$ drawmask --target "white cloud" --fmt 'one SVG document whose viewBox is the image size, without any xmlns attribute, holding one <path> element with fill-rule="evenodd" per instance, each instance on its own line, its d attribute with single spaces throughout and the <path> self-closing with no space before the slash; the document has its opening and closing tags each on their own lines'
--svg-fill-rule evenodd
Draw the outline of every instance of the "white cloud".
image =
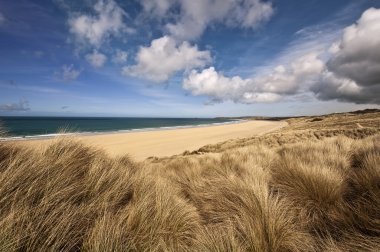
<svg viewBox="0 0 380 252">
<path fill-rule="evenodd" d="M 119 49 L 117 49 L 115 54 L 112 60 L 114 63 L 121 64 L 126 62 L 128 58 L 128 53 Z"/>
<path fill-rule="evenodd" d="M 141 0 L 141 3 L 145 11 L 149 13 L 149 14 L 153 14 L 159 16 L 164 16 L 169 9 L 175 4 L 177 0 Z"/>
<path fill-rule="evenodd" d="M 75 35 L 77 40 L 83 43 L 88 43 L 93 46 L 99 48 L 103 41 L 112 35 L 117 36 L 121 32 L 124 27 L 123 20 L 124 11 L 112 0 L 100 0 L 95 4 L 94 9 L 96 15 L 80 15 L 72 16 L 68 21 L 70 28 L 70 32 Z"/>
<path fill-rule="evenodd" d="M 380 86 L 378 83 L 377 85 L 365 86 L 359 84 L 352 79 L 340 76 L 327 70 L 321 74 L 319 81 L 315 83 L 315 85 L 311 87 L 311 91 L 313 91 L 317 98 L 323 100 L 336 100 L 344 102 L 349 102 L 359 104 L 380 104 Z"/>
<path fill-rule="evenodd" d="M 362 88 L 361 88 L 353 81 L 349 79 L 336 76 L 333 72 L 325 71 L 320 75 L 320 79 L 316 85 L 311 88 L 319 99 L 326 100 L 335 99 L 339 97 L 344 100 L 348 97 L 353 97 L 358 96 L 362 92 Z"/>
<path fill-rule="evenodd" d="M 70 82 L 76 80 L 79 76 L 81 74 L 82 70 L 79 70 L 75 69 L 73 64 L 69 65 L 63 65 L 62 68 L 61 72 L 57 73 L 58 77 L 64 81 L 65 82 Z"/>
<path fill-rule="evenodd" d="M 361 18 L 354 24 L 345 29 L 342 38 L 331 51 L 333 54 L 328 63 L 329 70 L 341 76 L 349 78 L 363 86 L 374 85 L 380 85 L 380 9 L 370 8 L 362 14 Z"/>
<path fill-rule="evenodd" d="M 211 60 L 210 51 L 199 51 L 197 46 L 193 46 L 186 42 L 179 43 L 169 36 L 165 36 L 158 39 L 152 40 L 150 47 L 141 47 L 138 52 L 136 58 L 137 65 L 124 67 L 122 71 L 123 74 L 143 78 L 157 82 L 163 82 L 169 79 L 174 74 L 177 72 L 206 66 Z"/>
<path fill-rule="evenodd" d="M 268 102 L 278 101 L 281 97 L 277 94 L 266 92 L 254 92 L 253 80 L 249 79 L 242 79 L 241 77 L 237 76 L 230 78 L 226 77 L 221 73 L 215 71 L 214 67 L 211 67 L 200 72 L 193 70 L 183 83 L 183 89 L 190 91 L 194 95 L 206 95 L 210 98 L 211 102 L 219 102 L 229 100 L 239 103 Z"/>
<path fill-rule="evenodd" d="M 192 71 L 188 77 L 183 83 L 183 88 L 195 95 L 206 95 L 213 101 L 223 101 L 230 100 L 239 103 L 273 102 L 281 100 L 284 95 L 292 95 L 297 93 L 301 90 L 311 85 L 311 80 L 316 78 L 320 74 L 324 68 L 324 64 L 315 53 L 302 56 L 293 62 L 287 67 L 280 65 L 275 68 L 272 72 L 267 75 L 244 79 L 238 76 L 230 77 L 226 77 L 221 73 L 216 72 L 213 67 L 203 70 L 202 72 Z"/>
<path fill-rule="evenodd" d="M 304 94 L 314 94 L 316 98 L 323 100 L 337 100 L 346 102 L 380 104 L 380 37 L 374 34 L 380 34 L 380 10 L 372 8 L 365 11 L 357 23 L 344 29 L 342 38 L 334 42 L 330 41 L 335 35 L 322 36 L 322 46 L 308 41 L 302 44 L 296 43 L 297 47 L 291 47 L 289 52 L 285 53 L 286 59 L 282 58 L 286 63 L 265 71 L 250 78 L 242 78 L 238 76 L 228 77 L 215 71 L 214 67 L 198 72 L 193 70 L 183 83 L 183 88 L 195 95 L 204 95 L 209 97 L 212 102 L 230 100 L 241 103 L 266 102 L 272 102 Z M 304 45 L 308 45 L 312 52 L 299 57 L 301 52 L 305 52 Z"/>
<path fill-rule="evenodd" d="M 347 102 L 380 104 L 380 37 L 376 35 L 380 33 L 380 9 L 370 8 L 364 12 L 359 20 L 354 24 L 344 29 L 342 38 L 333 44 L 329 50 L 331 56 L 327 63 L 327 68 L 320 78 L 320 80 L 312 89 L 318 98 L 325 100 L 334 99 Z"/>
<path fill-rule="evenodd" d="M 273 9 L 271 3 L 258 0 L 177 0 L 143 0 L 142 4 L 145 10 L 151 15 L 152 13 L 160 17 L 165 18 L 169 15 L 176 19 L 173 23 L 167 24 L 166 28 L 170 35 L 175 38 L 181 40 L 190 40 L 199 37 L 210 24 L 217 23 L 221 23 L 236 27 L 250 28 L 254 28 L 263 22 L 269 20 L 273 13 Z M 179 9 L 179 14 L 175 16 L 176 9 L 177 5 Z"/>
<path fill-rule="evenodd" d="M 259 0 L 221 0 L 217 1 L 209 0 L 185 0 L 180 1 L 181 9 L 180 19 L 174 23 L 166 26 L 170 34 L 176 38 L 185 40 L 190 39 L 194 39 L 200 36 L 209 25 L 213 23 L 224 23 L 233 26 L 248 28 L 254 28 L 263 21 L 267 21 L 271 17 L 273 10 L 270 3 L 265 3 Z"/>
<path fill-rule="evenodd" d="M 195 70 L 191 71 L 190 75 L 184 80 L 183 85 L 183 89 L 190 91 L 194 95 L 206 95 L 212 98 L 212 100 L 221 100 L 230 99 L 236 101 L 242 94 L 242 90 L 245 89 L 249 82 L 249 80 L 244 80 L 238 76 L 230 78 L 226 77 L 222 74 L 216 72 L 214 66 L 199 72 Z"/>
<path fill-rule="evenodd" d="M 236 23 L 241 25 L 246 28 L 255 27 L 262 22 L 269 20 L 273 13 L 273 9 L 271 4 L 267 2 L 263 2 L 258 0 L 246 0 L 242 1 L 242 5 L 238 8 L 234 9 L 234 13 L 232 18 L 232 22 L 236 22 Z"/>
<path fill-rule="evenodd" d="M 85 57 L 89 64 L 91 64 L 93 67 L 98 68 L 102 67 L 106 62 L 107 60 L 107 56 L 101 53 L 96 50 L 94 50 L 91 54 L 87 54 L 86 57 Z"/>
<path fill-rule="evenodd" d="M 287 68 L 283 65 L 277 66 L 272 72 L 267 75 L 254 78 L 254 83 L 258 86 L 260 86 L 260 90 L 264 90 L 270 92 L 274 92 L 280 94 L 294 94 L 300 90 L 301 88 L 305 89 L 320 74 L 324 68 L 324 62 L 318 58 L 318 53 L 310 53 L 293 60 Z"/>
</svg>

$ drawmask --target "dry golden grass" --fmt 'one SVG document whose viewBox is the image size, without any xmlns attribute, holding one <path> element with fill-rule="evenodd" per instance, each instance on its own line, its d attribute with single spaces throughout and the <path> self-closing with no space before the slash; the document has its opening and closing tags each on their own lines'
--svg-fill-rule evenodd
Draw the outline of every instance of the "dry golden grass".
<svg viewBox="0 0 380 252">
<path fill-rule="evenodd" d="M 261 136 L 257 136 L 249 138 L 237 139 L 233 139 L 222 143 L 205 146 L 196 151 L 183 153 L 186 155 L 194 155 L 206 153 L 219 153 L 231 149 L 252 145 L 263 144 L 272 147 L 278 147 L 285 144 L 296 143 L 303 141 L 320 140 L 326 138 L 337 136 L 346 136 L 355 139 L 359 139 L 380 133 L 380 110 L 368 111 L 360 111 L 348 113 L 334 114 L 319 116 L 302 117 L 286 119 L 289 125 L 289 126 L 268 134 Z"/>
<path fill-rule="evenodd" d="M 372 128 L 366 134 L 332 137 L 324 137 L 300 141 L 300 130 L 313 129 L 308 123 L 321 123 L 326 119 L 324 128 L 329 129 L 328 118 L 311 122 L 313 118 L 293 119 L 288 129 L 266 136 L 259 137 L 260 141 L 249 139 L 236 141 L 234 147 L 223 144 L 202 155 L 197 154 L 177 156 L 172 158 L 135 163 L 127 157 L 111 158 L 101 151 L 84 145 L 69 138 L 61 138 L 43 149 L 31 149 L 5 142 L 0 142 L 0 251 L 335 251 L 380 251 L 380 138 L 377 116 L 363 120 L 359 123 Z M 339 125 L 340 132 L 352 132 L 349 128 L 356 119 L 364 115 L 358 114 L 346 120 L 346 126 Z M 317 127 L 312 134 L 323 131 Z M 295 140 L 291 140 L 292 131 Z M 344 123 L 340 117 L 339 123 Z"/>
</svg>

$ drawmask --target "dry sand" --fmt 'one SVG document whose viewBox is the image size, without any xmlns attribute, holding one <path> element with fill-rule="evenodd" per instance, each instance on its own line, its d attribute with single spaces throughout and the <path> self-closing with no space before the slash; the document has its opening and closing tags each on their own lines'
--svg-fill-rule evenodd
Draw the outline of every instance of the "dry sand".
<svg viewBox="0 0 380 252">
<path fill-rule="evenodd" d="M 188 128 L 146 131 L 120 133 L 116 133 L 92 135 L 79 135 L 78 138 L 86 143 L 103 149 L 108 153 L 113 156 L 128 154 L 133 158 L 137 160 L 141 160 L 153 156 L 158 157 L 169 156 L 182 153 L 187 150 L 192 151 L 208 144 L 213 144 L 231 139 L 248 137 L 267 133 L 274 130 L 278 129 L 287 125 L 285 121 L 245 121 L 238 123 Z M 44 140 L 26 140 L 21 142 L 34 147 L 45 144 L 52 139 L 46 139 Z"/>
</svg>

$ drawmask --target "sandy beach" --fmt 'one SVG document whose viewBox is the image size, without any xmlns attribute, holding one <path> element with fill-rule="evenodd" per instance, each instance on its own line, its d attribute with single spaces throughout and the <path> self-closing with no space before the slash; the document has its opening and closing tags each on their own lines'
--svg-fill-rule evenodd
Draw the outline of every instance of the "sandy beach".
<svg viewBox="0 0 380 252">
<path fill-rule="evenodd" d="M 103 149 L 112 156 L 116 156 L 128 154 L 136 160 L 142 160 L 151 156 L 160 157 L 169 156 L 182 153 L 187 150 L 192 151 L 208 144 L 213 144 L 231 139 L 248 137 L 267 133 L 274 130 L 278 129 L 287 125 L 287 123 L 282 121 L 245 121 L 232 124 L 216 125 L 188 128 L 155 130 L 151 131 L 128 132 L 124 133 L 109 133 L 93 135 L 78 135 L 77 138 L 87 144 Z M 42 140 L 28 140 L 22 141 L 19 143 L 30 145 L 34 147 L 45 144 L 52 139 L 46 139 Z"/>
</svg>

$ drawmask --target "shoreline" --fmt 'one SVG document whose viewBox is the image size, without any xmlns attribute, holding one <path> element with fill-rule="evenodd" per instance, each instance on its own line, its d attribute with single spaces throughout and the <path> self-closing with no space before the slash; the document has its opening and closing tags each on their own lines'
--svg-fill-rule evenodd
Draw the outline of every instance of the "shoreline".
<svg viewBox="0 0 380 252">
<path fill-rule="evenodd" d="M 241 123 L 249 121 L 253 121 L 255 120 L 239 119 L 233 119 L 233 120 L 225 122 L 210 123 L 204 124 L 191 125 L 169 126 L 159 127 L 141 128 L 120 130 L 102 131 L 91 131 L 75 132 L 59 133 L 55 133 L 32 135 L 20 136 L 0 137 L 0 141 L 20 141 L 41 140 L 45 140 L 52 139 L 56 137 L 71 136 L 77 137 L 86 136 L 94 136 L 115 134 L 119 134 L 141 132 L 163 131 L 168 130 L 186 129 L 208 127 L 235 124 Z"/>
<path fill-rule="evenodd" d="M 288 125 L 285 121 L 247 120 L 249 121 L 240 121 L 232 123 L 215 125 L 203 125 L 199 127 L 192 127 L 172 129 L 159 129 L 148 131 L 134 131 L 103 134 L 79 135 L 69 136 L 87 145 L 95 147 L 103 150 L 109 155 L 113 157 L 127 155 L 138 161 L 142 161 L 150 157 L 166 157 L 180 154 L 186 151 L 193 151 L 210 144 L 215 144 L 233 139 L 253 137 L 265 134 L 279 129 Z M 24 141 L 8 141 L 32 148 L 45 148 L 51 143 L 57 139 L 55 138 L 43 139 L 24 139 Z"/>
</svg>

